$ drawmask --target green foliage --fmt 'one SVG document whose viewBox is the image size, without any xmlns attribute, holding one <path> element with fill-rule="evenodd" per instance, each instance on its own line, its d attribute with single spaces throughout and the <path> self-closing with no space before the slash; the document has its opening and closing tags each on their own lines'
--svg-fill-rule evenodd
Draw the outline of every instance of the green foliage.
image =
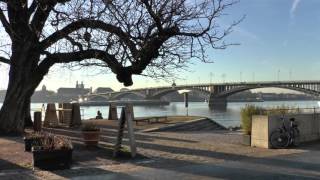
<svg viewBox="0 0 320 180">
<path fill-rule="evenodd" d="M 251 134 L 252 118 L 253 115 L 262 115 L 264 113 L 264 109 L 263 108 L 252 105 L 246 105 L 245 107 L 241 109 L 241 126 L 243 130 L 244 134 L 250 135 Z"/>
<path fill-rule="evenodd" d="M 252 116 L 255 115 L 282 115 L 292 113 L 298 113 L 300 112 L 299 108 L 291 107 L 285 105 L 277 106 L 270 108 L 266 109 L 261 107 L 258 107 L 254 105 L 246 105 L 245 107 L 241 109 L 241 126 L 243 130 L 244 134 L 248 134 L 249 135 L 251 134 L 252 120 Z"/>
</svg>

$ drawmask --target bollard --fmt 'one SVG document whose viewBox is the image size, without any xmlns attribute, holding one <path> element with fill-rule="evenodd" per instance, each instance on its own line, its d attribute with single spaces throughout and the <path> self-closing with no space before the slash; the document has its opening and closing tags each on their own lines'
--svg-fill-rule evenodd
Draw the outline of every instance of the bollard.
<svg viewBox="0 0 320 180">
<path fill-rule="evenodd" d="M 71 120 L 72 118 L 70 126 L 75 127 L 81 126 L 81 122 L 82 124 L 81 120 L 80 107 L 79 103 L 73 103 L 72 106 L 72 115 Z"/>
<path fill-rule="evenodd" d="M 34 120 L 33 127 L 34 131 L 41 131 L 42 123 L 42 112 L 37 111 L 35 112 L 34 113 Z"/>
<path fill-rule="evenodd" d="M 109 120 L 118 120 L 117 113 L 117 106 L 114 104 L 110 104 L 109 109 L 108 121 Z"/>
<path fill-rule="evenodd" d="M 55 104 L 47 104 L 47 108 L 45 113 L 44 126 L 45 127 L 57 127 L 58 125 L 58 117 L 57 117 Z"/>
</svg>

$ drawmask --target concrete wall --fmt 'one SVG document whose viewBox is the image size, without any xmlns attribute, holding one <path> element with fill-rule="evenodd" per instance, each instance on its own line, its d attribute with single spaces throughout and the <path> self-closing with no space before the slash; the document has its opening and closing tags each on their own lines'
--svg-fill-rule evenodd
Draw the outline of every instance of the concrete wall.
<svg viewBox="0 0 320 180">
<path fill-rule="evenodd" d="M 281 119 L 282 115 L 272 115 L 270 116 L 253 116 L 252 123 L 251 146 L 255 147 L 270 148 L 269 138 L 271 133 L 277 128 L 281 127 L 282 123 Z M 285 120 L 287 126 L 289 126 L 289 120 L 287 119 L 294 117 L 300 131 L 300 138 L 301 142 L 305 142 L 312 141 L 320 139 L 320 114 L 315 114 L 289 114 L 284 116 Z"/>
</svg>

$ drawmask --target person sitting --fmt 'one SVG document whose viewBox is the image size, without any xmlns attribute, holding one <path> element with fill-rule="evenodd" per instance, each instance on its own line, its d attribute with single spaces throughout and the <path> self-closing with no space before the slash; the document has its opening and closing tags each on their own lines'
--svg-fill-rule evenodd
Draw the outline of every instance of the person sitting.
<svg viewBox="0 0 320 180">
<path fill-rule="evenodd" d="M 102 114 L 98 109 L 96 119 L 103 119 Z"/>
</svg>

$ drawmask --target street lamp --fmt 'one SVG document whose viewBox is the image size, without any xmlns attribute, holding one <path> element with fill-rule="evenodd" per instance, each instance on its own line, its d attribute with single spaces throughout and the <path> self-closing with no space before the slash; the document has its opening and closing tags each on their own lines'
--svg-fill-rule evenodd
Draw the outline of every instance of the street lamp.
<svg viewBox="0 0 320 180">
<path fill-rule="evenodd" d="M 191 90 L 182 89 L 184 90 L 179 90 L 178 92 L 179 94 L 183 94 L 184 95 L 184 99 L 186 111 L 186 116 L 188 116 L 188 94 L 190 91 Z"/>
<path fill-rule="evenodd" d="M 211 71 L 210 74 L 210 84 L 212 84 L 213 73 Z"/>
</svg>

